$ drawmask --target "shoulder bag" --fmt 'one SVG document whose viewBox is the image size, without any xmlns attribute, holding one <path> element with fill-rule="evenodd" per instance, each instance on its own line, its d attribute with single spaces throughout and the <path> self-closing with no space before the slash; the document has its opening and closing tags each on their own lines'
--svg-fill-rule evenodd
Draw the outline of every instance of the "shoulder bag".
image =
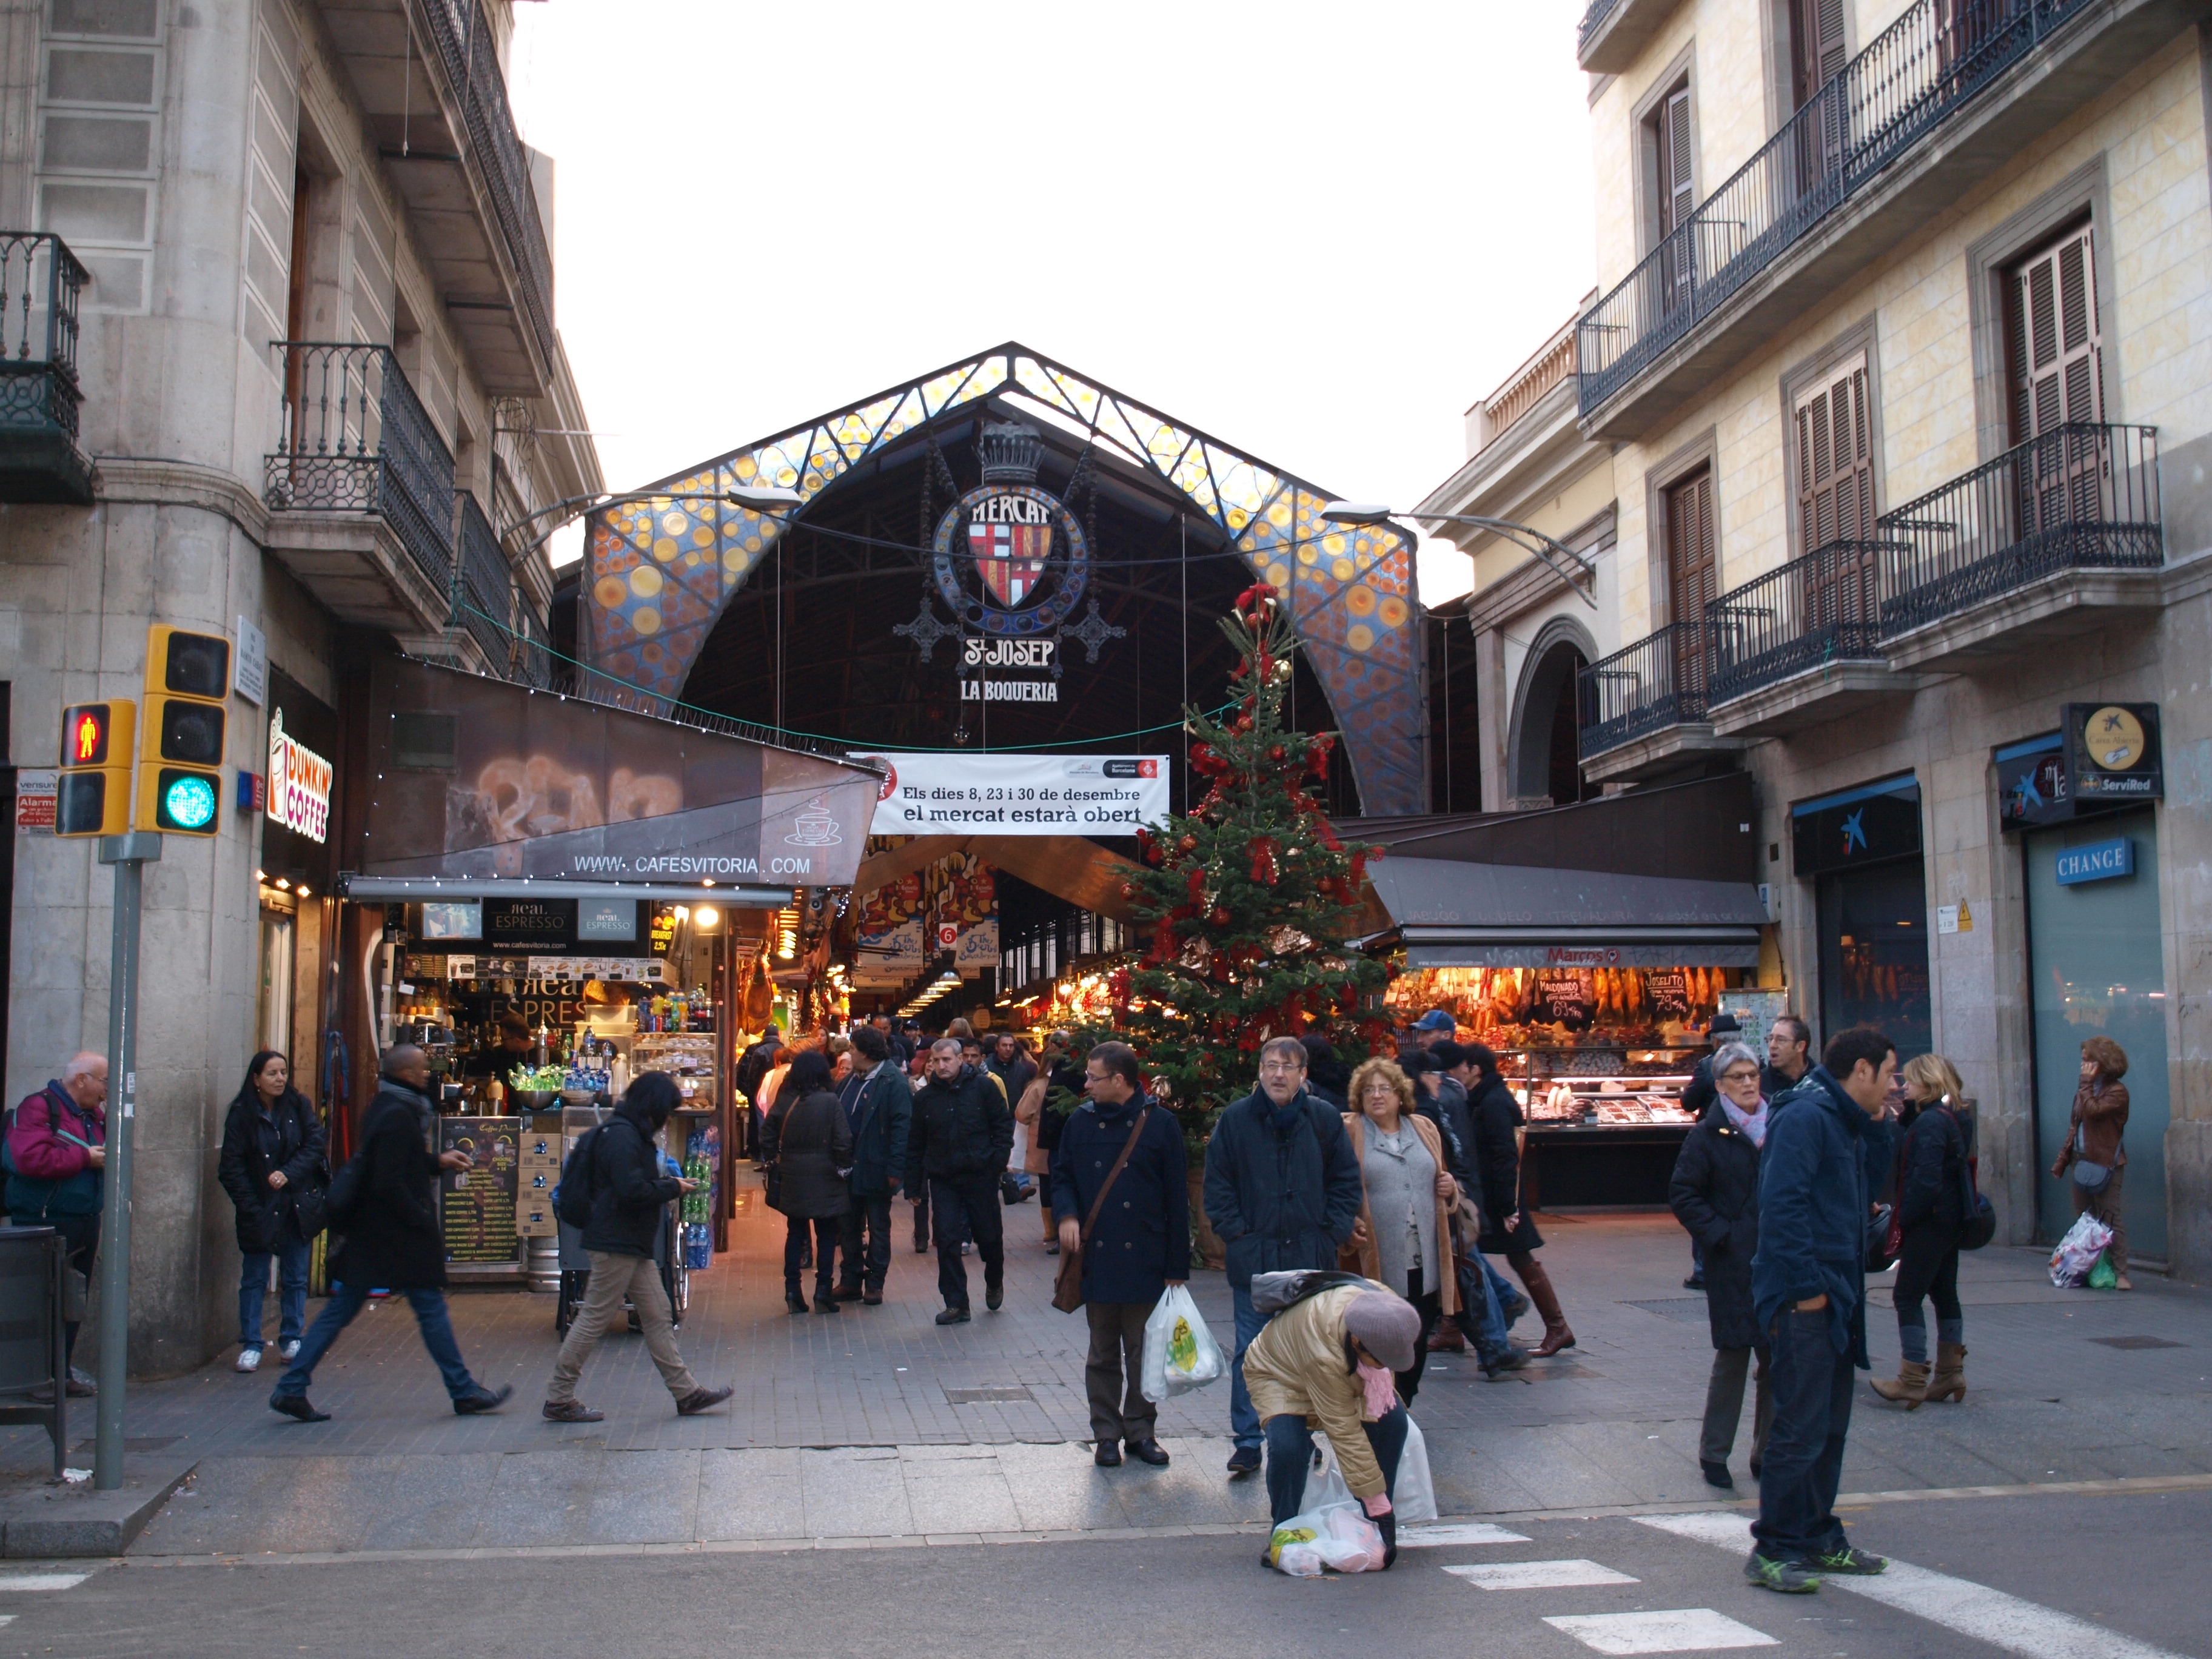
<svg viewBox="0 0 2212 1659">
<path fill-rule="evenodd" d="M 1954 1111 L 1951 1114 L 1960 1132 L 1960 1184 L 1964 1224 L 1959 1247 L 1962 1251 L 1979 1250 L 1993 1241 L 1996 1231 L 1996 1222 L 1990 1201 L 1978 1194 L 1977 1164 L 1978 1159 L 1966 1152 L 1966 1126 Z"/>
<path fill-rule="evenodd" d="M 1063 1251 L 1056 1277 L 1053 1306 L 1066 1314 L 1076 1311 L 1085 1304 L 1082 1286 L 1083 1260 L 1107 1196 L 1128 1161 L 1143 1133 L 1152 1108 L 1149 1104 L 1139 1111 L 1136 1123 L 1096 1197 L 1082 1227 L 1078 1248 L 1073 1252 Z"/>
</svg>

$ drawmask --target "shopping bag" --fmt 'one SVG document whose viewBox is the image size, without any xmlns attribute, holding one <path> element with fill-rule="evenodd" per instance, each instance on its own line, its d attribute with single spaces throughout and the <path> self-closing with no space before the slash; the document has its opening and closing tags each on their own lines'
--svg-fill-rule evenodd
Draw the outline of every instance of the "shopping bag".
<svg viewBox="0 0 2212 1659">
<path fill-rule="evenodd" d="M 1171 1396 L 1205 1386 L 1223 1376 L 1228 1367 L 1221 1349 L 1211 1334 L 1186 1287 L 1171 1285 L 1162 1295 L 1146 1322 L 1140 1376 L 1140 1390 L 1146 1399 L 1156 1404 Z"/>
<path fill-rule="evenodd" d="M 2111 1259 L 2110 1251 L 2106 1250 L 2100 1253 L 2086 1280 L 2088 1288 L 2099 1290 L 2112 1290 L 2116 1288 L 2118 1275 Z"/>
<path fill-rule="evenodd" d="M 1408 1416 L 1407 1437 L 1392 1493 L 1392 1505 L 1401 1527 L 1408 1522 L 1431 1522 L 1439 1516 L 1424 1437 L 1416 1422 Z"/>
<path fill-rule="evenodd" d="M 2092 1214 L 2084 1212 L 2063 1236 L 2051 1258 L 2050 1276 L 2052 1284 L 2060 1289 L 2084 1285 L 2099 1257 L 2112 1242 L 2112 1231 Z"/>
<path fill-rule="evenodd" d="M 1310 1512 L 1318 1512 L 1341 1504 L 1358 1502 L 1350 1491 L 1334 1453 L 1333 1443 L 1324 1441 L 1322 1449 L 1322 1462 L 1319 1471 L 1310 1477 L 1303 1499 L 1303 1508 Z"/>
<path fill-rule="evenodd" d="M 1317 1577 L 1326 1569 L 1346 1573 L 1382 1570 L 1385 1564 L 1385 1550 L 1380 1529 L 1365 1516 L 1359 1504 L 1347 1501 L 1307 1511 L 1274 1527 L 1267 1552 L 1268 1563 L 1289 1576 Z"/>
</svg>

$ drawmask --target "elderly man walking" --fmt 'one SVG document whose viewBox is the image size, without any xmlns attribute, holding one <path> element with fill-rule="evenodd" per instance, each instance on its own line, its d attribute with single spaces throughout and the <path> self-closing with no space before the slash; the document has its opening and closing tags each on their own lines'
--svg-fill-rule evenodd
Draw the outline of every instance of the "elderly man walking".
<svg viewBox="0 0 2212 1659">
<path fill-rule="evenodd" d="M 15 1226 L 52 1225 L 62 1238 L 68 1272 L 64 1313 L 66 1352 L 73 1357 L 101 1229 L 105 1161 L 105 1104 L 108 1086 L 108 1062 L 98 1054 L 81 1052 L 64 1063 L 60 1076 L 19 1103 L 9 1115 L 0 1142 L 6 1152 L 5 1207 Z M 66 1392 L 75 1398 L 94 1394 L 94 1383 L 71 1369 L 67 1376 Z"/>
<path fill-rule="evenodd" d="M 358 1192 L 350 1213 L 332 1225 L 344 1238 L 329 1262 L 332 1293 L 269 1400 L 270 1409 L 303 1422 L 326 1421 L 331 1415 L 312 1406 L 307 1395 L 315 1368 L 339 1335 L 367 1304 L 373 1286 L 403 1293 L 414 1311 L 425 1346 L 437 1366 L 457 1415 L 493 1412 L 513 1394 L 512 1385 L 489 1390 L 471 1376 L 460 1354 L 445 1297 L 445 1245 L 438 1218 L 435 1184 L 441 1172 L 471 1168 L 471 1155 L 456 1150 L 433 1155 L 426 1146 L 434 1111 L 425 1092 L 429 1081 L 428 1060 L 421 1047 L 404 1043 L 385 1052 L 380 1063 L 381 1086 L 362 1125 Z"/>
<path fill-rule="evenodd" d="M 1082 1249 L 1082 1284 L 1091 1338 L 1085 1374 L 1097 1465 L 1114 1468 L 1122 1462 L 1122 1448 L 1147 1464 L 1165 1466 L 1170 1455 L 1157 1443 L 1157 1406 L 1139 1391 L 1146 1324 L 1165 1287 L 1187 1282 L 1190 1259 L 1187 1158 L 1180 1123 L 1145 1096 L 1136 1054 L 1127 1044 L 1111 1040 L 1091 1048 L 1086 1064 L 1086 1100 L 1067 1119 L 1052 1163 L 1052 1199 L 1062 1252 Z M 1097 1219 L 1085 1239 L 1085 1222 L 1096 1210 Z"/>
<path fill-rule="evenodd" d="M 1234 1480 L 1261 1468 L 1262 1426 L 1244 1382 L 1243 1352 L 1267 1322 L 1254 1310 L 1249 1287 L 1254 1273 L 1292 1269 L 1334 1269 L 1339 1250 L 1351 1237 L 1364 1197 L 1361 1170 L 1339 1112 L 1306 1091 L 1307 1050 L 1295 1037 L 1268 1040 L 1259 1053 L 1259 1089 L 1224 1109 L 1207 1147 L 1204 1187 L 1205 1212 L 1224 1246 L 1236 1329 L 1236 1357 L 1232 1369 L 1231 1423 L 1235 1447 L 1226 1468 Z"/>
</svg>

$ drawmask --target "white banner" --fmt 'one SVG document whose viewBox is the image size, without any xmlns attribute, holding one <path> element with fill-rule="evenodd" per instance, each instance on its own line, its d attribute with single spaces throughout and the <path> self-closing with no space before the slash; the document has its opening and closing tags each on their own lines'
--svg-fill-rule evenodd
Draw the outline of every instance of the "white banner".
<svg viewBox="0 0 2212 1659">
<path fill-rule="evenodd" d="M 1163 756 L 1071 756 L 961 753 L 957 752 L 854 756 L 890 766 L 871 826 L 872 834 L 1132 835 L 1139 825 L 1162 823 L 1169 814 L 1170 758 Z"/>
</svg>

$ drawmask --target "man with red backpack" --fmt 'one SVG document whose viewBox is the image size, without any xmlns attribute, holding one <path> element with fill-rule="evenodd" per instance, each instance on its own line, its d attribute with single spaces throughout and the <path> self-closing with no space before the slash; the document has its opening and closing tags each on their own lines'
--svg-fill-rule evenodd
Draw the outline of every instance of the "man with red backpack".
<svg viewBox="0 0 2212 1659">
<path fill-rule="evenodd" d="M 5 1202 L 10 1222 L 18 1226 L 52 1225 L 63 1237 L 68 1267 L 64 1311 L 66 1351 L 72 1358 L 100 1236 L 106 1156 L 104 1107 L 108 1088 L 108 1064 L 101 1054 L 81 1051 L 65 1064 L 59 1077 L 20 1103 L 8 1116 L 0 1150 L 6 1173 Z M 93 1382 L 71 1369 L 66 1386 L 71 1397 L 94 1394 Z"/>
</svg>

